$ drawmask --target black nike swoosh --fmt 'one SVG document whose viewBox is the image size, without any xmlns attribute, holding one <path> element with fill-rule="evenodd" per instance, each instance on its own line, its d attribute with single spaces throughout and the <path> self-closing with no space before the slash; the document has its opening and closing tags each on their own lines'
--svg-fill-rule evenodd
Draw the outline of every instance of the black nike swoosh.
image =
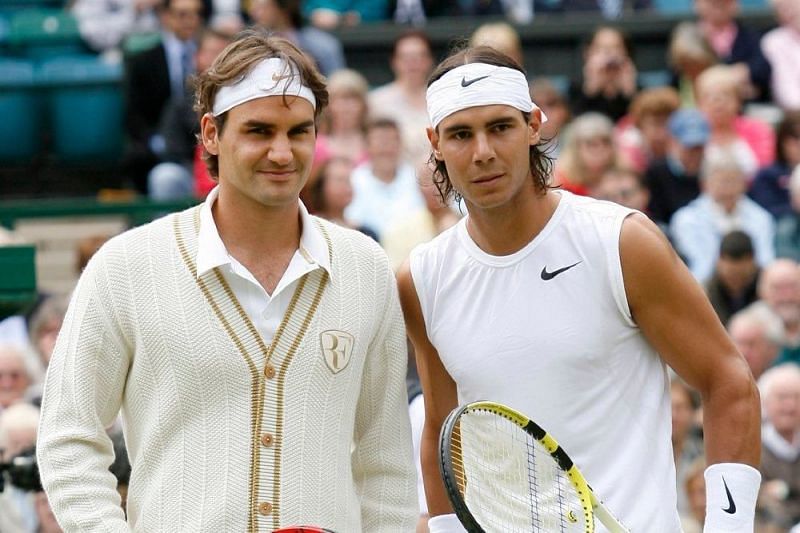
<svg viewBox="0 0 800 533">
<path fill-rule="evenodd" d="M 723 482 L 728 501 L 729 504 L 728 508 L 721 509 L 728 514 L 736 514 L 736 506 L 731 494 L 723 477 Z"/>
<path fill-rule="evenodd" d="M 476 82 L 489 77 L 489 75 L 485 75 L 479 77 L 468 80 L 464 77 L 462 77 L 461 84 L 462 87 L 467 87 L 472 84 Z"/>
<path fill-rule="evenodd" d="M 541 279 L 546 281 L 552 279 L 558 275 L 572 268 L 581 263 L 581 260 L 571 265 L 566 266 L 551 272 L 548 272 L 546 266 L 542 268 L 541 275 Z"/>
</svg>

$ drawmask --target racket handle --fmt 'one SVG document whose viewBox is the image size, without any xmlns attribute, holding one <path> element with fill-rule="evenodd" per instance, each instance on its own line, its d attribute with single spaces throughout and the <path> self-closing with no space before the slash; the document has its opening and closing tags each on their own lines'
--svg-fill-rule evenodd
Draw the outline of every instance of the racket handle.
<svg viewBox="0 0 800 533">
<path fill-rule="evenodd" d="M 605 506 L 603 503 L 598 502 L 598 505 L 593 509 L 593 513 L 602 524 L 608 529 L 609 533 L 630 533 L 630 531 L 621 524 L 611 513 Z"/>
<path fill-rule="evenodd" d="M 446 514 L 444 515 L 432 516 L 428 521 L 429 533 L 467 533 L 465 529 L 455 514 Z"/>
</svg>

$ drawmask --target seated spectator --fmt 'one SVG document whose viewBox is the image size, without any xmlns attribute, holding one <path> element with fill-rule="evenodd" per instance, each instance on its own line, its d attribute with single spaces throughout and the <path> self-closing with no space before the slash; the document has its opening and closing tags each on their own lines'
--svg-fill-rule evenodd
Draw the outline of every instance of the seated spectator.
<svg viewBox="0 0 800 533">
<path fill-rule="evenodd" d="M 426 132 L 429 122 L 426 104 L 427 79 L 433 69 L 433 57 L 431 41 L 424 32 L 412 29 L 402 32 L 394 41 L 390 64 L 394 77 L 393 81 L 371 91 L 368 96 L 368 103 L 370 118 L 390 118 L 399 125 L 405 152 L 403 157 L 414 166 L 428 161 L 431 151 Z"/>
<path fill-rule="evenodd" d="M 651 0 L 634 0 L 627 2 L 619 1 L 597 0 L 535 0 L 535 8 L 537 13 L 557 12 L 558 13 L 582 13 L 593 12 L 600 13 L 605 19 L 619 19 L 623 14 L 643 10 L 650 9 L 652 4 Z"/>
<path fill-rule="evenodd" d="M 684 533 L 702 533 L 705 518 L 706 506 L 706 487 L 705 483 L 704 472 L 707 466 L 704 457 L 698 457 L 689 467 L 686 472 L 684 479 L 684 488 L 689 509 L 681 514 L 681 523 Z"/>
<path fill-rule="evenodd" d="M 707 120 L 699 111 L 691 109 L 677 110 L 670 118 L 668 122 L 670 137 L 667 142 L 667 151 L 665 159 L 651 162 L 644 174 L 643 181 L 650 191 L 649 214 L 657 221 L 668 224 L 676 211 L 700 195 L 699 175 L 706 144 L 710 136 L 710 127 Z"/>
<path fill-rule="evenodd" d="M 784 531 L 800 521 L 800 367 L 794 364 L 784 364 L 773 368 L 765 372 L 758 381 L 764 416 L 762 431 L 762 449 L 760 470 L 762 475 L 762 485 L 759 506 L 763 508 L 772 523 Z"/>
<path fill-rule="evenodd" d="M 740 88 L 744 100 L 768 101 L 770 97 L 770 65 L 762 53 L 760 45 L 760 35 L 736 20 L 740 7 L 740 0 L 695 0 L 694 8 L 698 18 L 698 23 L 705 37 L 721 62 L 731 66 L 735 86 Z"/>
<path fill-rule="evenodd" d="M 740 230 L 735 230 L 723 236 L 719 249 L 719 254 L 714 272 L 704 286 L 707 295 L 722 324 L 726 324 L 732 315 L 748 306 L 757 300 L 757 287 L 759 268 L 755 259 L 755 254 L 752 241 L 748 234 Z"/>
<path fill-rule="evenodd" d="M 698 107 L 706 116 L 711 127 L 711 136 L 706 148 L 706 153 L 725 149 L 729 156 L 737 158 L 749 184 L 752 180 L 758 168 L 772 164 L 775 157 L 775 134 L 769 125 L 757 119 L 740 115 L 742 103 L 740 96 L 740 86 L 733 67 L 726 65 L 716 65 L 702 72 L 697 80 Z"/>
<path fill-rule="evenodd" d="M 160 135 L 164 142 L 164 150 L 159 156 L 161 162 L 152 169 L 148 176 L 148 192 L 151 199 L 162 201 L 173 200 L 196 196 L 193 171 L 195 155 L 198 143 L 197 138 L 199 131 L 199 120 L 193 108 L 193 102 L 189 93 L 182 98 L 170 98 L 160 120 Z M 194 61 L 199 72 L 205 72 L 212 64 L 214 60 L 231 41 L 231 36 L 212 29 L 205 29 L 202 33 Z M 191 87 L 186 88 L 191 91 Z"/>
<path fill-rule="evenodd" d="M 667 155 L 669 136 L 668 121 L 670 117 L 680 106 L 679 96 L 676 90 L 670 87 L 649 88 L 640 92 L 635 96 L 631 104 L 629 116 L 632 123 L 625 125 L 619 124 L 617 142 L 621 158 L 626 166 L 630 167 L 638 173 L 644 173 L 650 163 L 654 161 L 663 160 Z"/>
<path fill-rule="evenodd" d="M 754 378 L 758 380 L 765 371 L 774 364 L 779 353 L 781 328 L 779 324 L 765 316 L 750 309 L 745 309 L 734 314 L 728 322 L 727 329 L 730 336 L 739 351 L 746 360 Z"/>
<path fill-rule="evenodd" d="M 342 44 L 335 36 L 314 26 L 305 24 L 302 16 L 300 0 L 251 0 L 248 5 L 247 12 L 253 23 L 289 40 L 313 57 L 319 69 L 324 76 L 329 76 L 336 71 L 345 67 L 345 59 Z"/>
<path fill-rule="evenodd" d="M 560 153 L 561 147 L 559 139 L 562 130 L 572 120 L 568 104 L 564 96 L 547 77 L 538 77 L 531 81 L 530 86 L 531 98 L 549 119 L 541 125 L 540 134 L 543 140 L 548 141 L 547 152 L 550 157 L 556 159 Z"/>
<path fill-rule="evenodd" d="M 306 0 L 302 3 L 303 15 L 309 19 L 314 26 L 324 30 L 332 30 L 341 26 L 354 26 L 364 22 L 377 22 L 387 20 L 389 13 L 388 0 Z"/>
<path fill-rule="evenodd" d="M 158 9 L 164 0 L 75 0 L 71 5 L 71 11 L 76 19 L 81 37 L 86 44 L 93 50 L 100 53 L 114 52 L 121 55 L 121 47 L 125 38 L 130 35 L 140 33 L 156 33 L 160 28 Z"/>
<path fill-rule="evenodd" d="M 800 57 L 797 52 L 800 47 L 800 7 L 796 0 L 770 0 L 780 26 L 766 33 L 761 40 L 761 50 L 771 66 L 771 75 L 770 84 L 772 97 L 777 104 L 785 110 L 800 111 Z"/>
<path fill-rule="evenodd" d="M 397 270 L 402 264 L 415 246 L 428 241 L 455 224 L 460 218 L 450 206 L 443 203 L 436 187 L 432 180 L 432 173 L 431 168 L 428 164 L 419 166 L 417 173 L 419 186 L 425 205 L 387 227 L 381 240 L 381 244 L 388 256 L 393 269 Z"/>
<path fill-rule="evenodd" d="M 696 107 L 695 82 L 700 73 L 719 62 L 718 58 L 703 34 L 698 24 L 694 22 L 685 21 L 678 24 L 672 31 L 668 48 L 669 63 L 673 73 L 673 85 L 678 89 L 682 107 L 691 108 Z"/>
<path fill-rule="evenodd" d="M 779 257 L 789 258 L 800 262 L 800 165 L 797 165 L 789 181 L 789 186 L 792 211 L 788 214 L 781 217 L 778 221 L 776 232 L 776 255 Z"/>
<path fill-rule="evenodd" d="M 424 203 L 416 178 L 414 167 L 403 159 L 401 135 L 398 125 L 390 119 L 376 119 L 367 126 L 367 148 L 369 159 L 354 170 L 352 176 L 354 194 L 352 202 L 345 211 L 345 216 L 354 224 L 368 227 L 376 233 L 379 240 L 390 225 L 422 207 Z"/>
<path fill-rule="evenodd" d="M 18 403 L 0 412 L 0 452 L 0 458 L 4 461 L 8 461 L 32 449 L 35 445 L 39 414 L 38 408 L 26 403 Z M 4 533 L 25 533 L 38 531 L 38 527 L 34 493 L 7 483 L 3 492 L 0 492 L 0 530 Z"/>
<path fill-rule="evenodd" d="M 777 157 L 775 163 L 759 170 L 754 179 L 749 192 L 750 197 L 773 214 L 776 219 L 792 213 L 793 208 L 790 201 L 790 188 L 789 184 L 792 171 L 800 165 L 800 111 L 786 113 L 778 126 L 776 137 L 776 149 Z"/>
<path fill-rule="evenodd" d="M 689 268 L 698 281 L 704 282 L 712 276 L 722 237 L 732 230 L 739 229 L 746 232 L 753 241 L 756 260 L 762 267 L 774 260 L 774 222 L 770 214 L 746 196 L 746 176 L 740 164 L 729 150 L 721 150 L 713 153 L 707 153 L 701 171 L 701 188 L 703 192 L 699 197 L 677 211 L 672 218 L 670 225 L 670 233 L 677 250 L 686 261 Z"/>
<path fill-rule="evenodd" d="M 596 198 L 611 201 L 646 214 L 650 193 L 641 182 L 636 172 L 628 167 L 620 166 L 608 169 L 603 175 L 594 195 Z"/>
<path fill-rule="evenodd" d="M 14 404 L 23 401 L 28 388 L 34 381 L 31 370 L 21 349 L 12 344 L 0 344 L 0 414 Z"/>
<path fill-rule="evenodd" d="M 497 50 L 511 58 L 519 65 L 524 67 L 524 55 L 520 38 L 518 32 L 511 25 L 506 22 L 489 22 L 481 25 L 475 30 L 470 38 L 469 43 L 470 47 L 479 46 L 488 46 Z"/>
<path fill-rule="evenodd" d="M 747 309 L 760 314 L 767 321 L 772 321 L 779 333 L 780 352 L 775 364 L 800 361 L 800 267 L 797 262 L 790 259 L 777 259 L 762 269 L 757 289 L 759 300 L 750 305 Z"/>
<path fill-rule="evenodd" d="M 367 159 L 365 130 L 368 113 L 368 105 L 367 101 L 368 87 L 367 81 L 358 71 L 343 69 L 334 73 L 328 80 L 329 105 L 324 112 L 324 118 L 315 148 L 315 165 L 324 163 L 327 159 L 337 157 L 348 159 L 356 164 L 364 163 Z"/>
<path fill-rule="evenodd" d="M 632 47 L 629 37 L 617 28 L 609 26 L 600 26 L 591 35 L 584 51 L 584 63 L 581 79 L 571 84 L 569 92 L 569 99 L 573 116 L 577 116 L 587 112 L 598 112 L 604 114 L 615 122 L 627 113 L 631 100 L 637 91 L 637 71 L 632 58 Z"/>
<path fill-rule="evenodd" d="M 696 424 L 696 413 L 700 407 L 700 400 L 697 393 L 678 377 L 672 377 L 670 385 L 672 424 L 672 433 L 671 438 L 676 470 L 678 512 L 682 515 L 686 514 L 689 510 L 688 496 L 684 489 L 686 477 L 691 466 L 695 460 L 703 455 L 703 444 L 700 429 Z"/>
<path fill-rule="evenodd" d="M 46 371 L 51 356 L 66 313 L 69 301 L 68 296 L 56 295 L 50 295 L 38 306 L 31 316 L 29 328 L 30 345 L 40 360 L 42 370 Z M 31 385 L 26 392 L 26 397 L 36 405 L 40 406 L 43 383 L 40 381 Z"/>
<path fill-rule="evenodd" d="M 595 194 L 595 189 L 599 184 L 605 172 L 617 165 L 617 158 L 614 135 L 613 124 L 609 118 L 602 114 L 593 112 L 582 115 L 574 119 L 566 130 L 563 148 L 555 165 L 554 184 L 576 194 L 591 196 Z"/>
</svg>

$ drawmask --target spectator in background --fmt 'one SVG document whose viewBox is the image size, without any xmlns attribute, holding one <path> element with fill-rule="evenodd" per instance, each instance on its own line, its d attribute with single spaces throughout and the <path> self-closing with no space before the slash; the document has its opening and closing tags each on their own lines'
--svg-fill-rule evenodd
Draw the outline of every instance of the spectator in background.
<svg viewBox="0 0 800 533">
<path fill-rule="evenodd" d="M 800 165 L 798 165 L 792 175 L 789 185 L 791 196 L 792 213 L 785 215 L 779 219 L 776 232 L 776 254 L 780 257 L 790 258 L 796 261 L 800 261 Z"/>
<path fill-rule="evenodd" d="M 644 187 L 635 171 L 627 167 L 617 166 L 609 169 L 604 173 L 595 191 L 595 198 L 611 201 L 646 214 L 650 195 L 648 190 Z"/>
<path fill-rule="evenodd" d="M 762 431 L 762 449 L 760 470 L 762 475 L 762 482 L 760 503 L 765 509 L 772 522 L 784 531 L 800 521 L 800 367 L 794 364 L 785 364 L 773 368 L 764 373 L 758 381 L 764 416 Z"/>
<path fill-rule="evenodd" d="M 761 39 L 761 50 L 771 66 L 771 77 L 770 82 L 772 97 L 777 104 L 785 110 L 800 111 L 800 53 L 800 4 L 795 0 L 770 0 L 780 26 L 766 33 Z"/>
<path fill-rule="evenodd" d="M 692 108 L 696 106 L 696 99 L 695 82 L 700 73 L 719 62 L 718 58 L 703 34 L 698 24 L 694 22 L 685 21 L 678 24 L 671 33 L 668 50 L 668 60 L 673 73 L 673 84 L 679 92 L 682 107 Z"/>
<path fill-rule="evenodd" d="M 33 373 L 26 362 L 26 358 L 21 349 L 14 345 L 10 344 L 0 344 L 0 414 L 14 404 L 23 401 L 28 388 L 34 381 Z"/>
<path fill-rule="evenodd" d="M 81 239 L 77 244 L 75 270 L 76 274 L 80 275 L 83 271 L 91 258 L 107 240 L 111 239 L 111 235 L 94 235 Z"/>
<path fill-rule="evenodd" d="M 561 146 L 559 142 L 559 137 L 562 130 L 571 120 L 569 105 L 565 97 L 547 77 L 538 77 L 531 81 L 530 86 L 531 97 L 537 104 L 548 119 L 541 127 L 540 132 L 543 140 L 549 141 L 548 146 L 548 155 L 555 160 L 561 151 Z"/>
<path fill-rule="evenodd" d="M 352 180 L 354 193 L 353 200 L 345 211 L 345 217 L 358 226 L 365 226 L 375 232 L 380 240 L 385 230 L 391 225 L 424 205 L 424 201 L 420 192 L 413 166 L 403 159 L 403 146 L 398 124 L 389 119 L 375 119 L 367 126 L 367 150 L 369 157 L 368 161 L 360 165 L 353 171 Z"/>
<path fill-rule="evenodd" d="M 0 452 L 0 457 L 4 461 L 9 461 L 23 453 L 28 452 L 35 446 L 37 430 L 39 419 L 39 409 L 27 403 L 17 403 L 0 412 Z M 0 530 L 4 533 L 32 533 L 38 531 L 38 523 L 35 504 L 35 494 L 6 483 L 4 491 L 0 493 Z"/>
<path fill-rule="evenodd" d="M 770 65 L 761 51 L 759 34 L 747 28 L 736 20 L 740 7 L 739 0 L 694 0 L 694 10 L 698 17 L 698 23 L 705 37 L 721 62 L 731 66 L 735 85 L 742 90 L 741 96 L 746 100 L 768 101 L 770 97 Z"/>
<path fill-rule="evenodd" d="M 158 10 L 163 0 L 75 0 L 71 5 L 71 11 L 76 19 L 81 37 L 86 44 L 93 50 L 100 53 L 116 52 L 120 54 L 123 41 L 128 35 L 140 33 L 154 33 L 160 29 Z"/>
<path fill-rule="evenodd" d="M 481 25 L 474 31 L 469 41 L 469 46 L 488 46 L 503 53 L 512 59 L 521 66 L 524 67 L 524 55 L 520 38 L 518 32 L 508 22 L 489 22 Z"/>
<path fill-rule="evenodd" d="M 697 79 L 698 108 L 705 114 L 711 127 L 711 136 L 706 148 L 706 153 L 723 149 L 728 155 L 737 159 L 749 183 L 753 178 L 758 168 L 772 164 L 775 157 L 775 134 L 768 124 L 754 118 L 740 116 L 742 102 L 740 96 L 741 86 L 734 67 L 727 65 L 716 65 L 705 70 Z"/>
<path fill-rule="evenodd" d="M 160 120 L 159 130 L 164 142 L 164 150 L 159 156 L 160 162 L 148 173 L 148 193 L 151 199 L 162 201 L 186 198 L 194 196 L 203 197 L 196 188 L 194 168 L 198 146 L 199 121 L 193 106 L 191 83 L 186 85 L 186 93 L 183 98 L 170 97 Z M 232 36 L 206 27 L 201 35 L 194 61 L 198 72 L 203 73 L 210 67 L 214 60 L 231 41 Z"/>
<path fill-rule="evenodd" d="M 324 30 L 332 30 L 341 26 L 354 26 L 364 22 L 376 22 L 386 20 L 389 15 L 388 0 L 303 0 L 302 5 L 303 14 L 315 26 Z"/>
<path fill-rule="evenodd" d="M 577 116 L 587 112 L 596 112 L 603 113 L 615 122 L 627 113 L 631 100 L 637 91 L 637 71 L 632 58 L 632 45 L 629 37 L 617 28 L 609 26 L 600 26 L 591 34 L 583 56 L 584 61 L 582 78 L 570 85 L 569 96 L 572 114 Z"/>
<path fill-rule="evenodd" d="M 147 174 L 158 162 L 158 156 L 164 152 L 164 141 L 158 130 L 160 120 L 170 98 L 186 99 L 186 79 L 195 72 L 194 56 L 197 48 L 195 39 L 203 24 L 204 9 L 201 0 L 164 0 L 159 10 L 162 27 L 162 38 L 160 43 L 154 47 L 126 58 L 126 74 L 122 85 L 126 104 L 125 115 L 127 145 L 124 164 L 126 176 L 140 192 L 147 193 Z"/>
<path fill-rule="evenodd" d="M 698 281 L 704 282 L 712 276 L 715 263 L 719 253 L 721 240 L 728 232 L 738 229 L 746 232 L 753 241 L 757 264 L 763 266 L 769 264 L 774 258 L 774 221 L 770 214 L 746 196 L 746 177 L 743 169 L 729 149 L 706 154 L 701 171 L 701 185 L 702 195 L 674 213 L 670 225 L 670 233 L 677 250 L 686 261 L 689 268 Z"/>
<path fill-rule="evenodd" d="M 651 8 L 651 0 L 633 0 L 629 1 L 623 0 L 535 0 L 534 4 L 537 13 L 557 12 L 558 13 L 588 13 L 592 12 L 599 13 L 606 19 L 619 19 L 623 14 Z"/>
<path fill-rule="evenodd" d="M 689 505 L 688 496 L 685 490 L 686 478 L 692 464 L 703 455 L 703 442 L 700 429 L 696 423 L 696 414 L 700 406 L 699 395 L 681 379 L 675 375 L 670 382 L 671 411 L 672 421 L 672 433 L 671 438 L 676 471 L 677 495 L 677 505 L 678 511 L 682 516 L 689 511 Z"/>
<path fill-rule="evenodd" d="M 698 457 L 689 467 L 686 472 L 684 480 L 684 488 L 687 500 L 688 510 L 681 515 L 681 523 L 684 533 L 702 533 L 705 519 L 706 507 L 706 490 L 704 472 L 707 466 L 704 457 Z"/>
<path fill-rule="evenodd" d="M 324 131 L 318 135 L 315 156 L 315 164 L 320 164 L 333 157 L 340 157 L 348 159 L 357 165 L 366 161 L 368 156 L 366 149 L 366 137 L 365 132 L 368 113 L 368 82 L 358 71 L 347 69 L 341 69 L 328 78 L 329 103 L 321 129 Z"/>
<path fill-rule="evenodd" d="M 311 25 L 306 25 L 303 19 L 300 0 L 251 0 L 247 6 L 247 12 L 253 23 L 289 40 L 312 56 L 323 75 L 329 76 L 339 69 L 346 67 L 342 44 L 337 38 L 329 33 Z"/>
<path fill-rule="evenodd" d="M 443 203 L 436 187 L 432 180 L 432 171 L 429 165 L 425 164 L 418 167 L 417 173 L 419 186 L 425 205 L 388 226 L 381 240 L 381 244 L 388 256 L 393 270 L 397 271 L 415 246 L 428 241 L 455 224 L 460 218 L 450 206 Z"/>
<path fill-rule="evenodd" d="M 779 352 L 779 341 L 781 329 L 780 324 L 760 313 L 745 309 L 734 314 L 727 323 L 728 333 L 747 362 L 756 381 L 775 361 Z"/>
<path fill-rule="evenodd" d="M 650 192 L 649 214 L 656 220 L 668 225 L 675 211 L 686 205 L 700 194 L 699 175 L 705 149 L 705 145 L 710 137 L 710 126 L 701 112 L 691 109 L 676 110 L 667 123 L 670 136 L 668 140 L 666 157 L 662 160 L 651 161 L 644 174 L 643 180 Z"/>
<path fill-rule="evenodd" d="M 746 307 L 757 300 L 757 287 L 759 268 L 756 262 L 752 240 L 746 232 L 739 230 L 735 230 L 723 236 L 719 249 L 719 254 L 713 274 L 704 285 L 706 293 L 722 324 L 726 324 L 732 315 Z"/>
<path fill-rule="evenodd" d="M 680 100 L 677 91 L 671 87 L 648 88 L 638 93 L 632 101 L 629 114 L 632 124 L 621 127 L 617 140 L 620 154 L 625 165 L 630 167 L 638 173 L 642 174 L 652 162 L 664 159 L 667 154 L 670 136 L 668 125 L 669 118 L 680 106 Z"/>
<path fill-rule="evenodd" d="M 430 40 L 424 32 L 412 29 L 402 32 L 394 41 L 391 60 L 391 68 L 394 74 L 394 81 L 370 91 L 368 99 L 371 118 L 391 118 L 399 125 L 405 150 L 405 158 L 415 166 L 427 161 L 430 155 L 430 145 L 425 132 L 429 123 L 426 105 L 426 83 L 433 66 L 433 56 Z"/>
<path fill-rule="evenodd" d="M 599 113 L 591 112 L 575 118 L 566 129 L 564 145 L 555 166 L 554 183 L 573 193 L 588 196 L 592 196 L 606 171 L 616 166 L 617 162 L 613 122 L 607 117 Z"/>
<path fill-rule="evenodd" d="M 66 295 L 51 295 L 46 297 L 33 313 L 29 325 L 29 332 L 30 344 L 40 361 L 42 370 L 46 371 L 48 365 L 70 301 Z M 41 382 L 38 380 L 28 388 L 26 395 L 36 406 L 40 405 L 42 389 Z"/>
<path fill-rule="evenodd" d="M 779 341 L 780 345 L 780 352 L 775 364 L 800 361 L 800 269 L 797 262 L 790 259 L 778 259 L 763 268 L 758 285 L 758 292 L 759 300 L 753 303 L 747 309 L 760 314 L 767 320 L 771 320 L 780 327 Z"/>
<path fill-rule="evenodd" d="M 793 209 L 790 198 L 790 177 L 792 173 L 800 164 L 800 111 L 787 112 L 778 126 L 776 136 L 776 161 L 771 165 L 761 168 L 756 175 L 750 188 L 749 195 L 758 203 L 773 214 L 776 219 L 792 213 Z M 794 89 L 800 92 L 800 84 Z"/>
</svg>

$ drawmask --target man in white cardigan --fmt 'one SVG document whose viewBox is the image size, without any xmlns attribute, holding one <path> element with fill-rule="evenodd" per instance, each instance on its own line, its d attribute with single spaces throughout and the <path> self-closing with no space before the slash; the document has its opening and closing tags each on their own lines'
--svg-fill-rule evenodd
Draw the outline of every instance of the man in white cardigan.
<svg viewBox="0 0 800 533">
<path fill-rule="evenodd" d="M 41 477 L 58 521 L 66 532 L 181 531 L 270 531 L 290 525 L 317 525 L 339 532 L 412 532 L 417 518 L 416 486 L 405 391 L 406 358 L 404 329 L 393 277 L 384 253 L 369 238 L 310 216 L 297 198 L 309 172 L 315 143 L 316 121 L 328 98 L 324 82 L 311 61 L 290 43 L 253 30 L 230 45 L 200 79 L 196 97 L 208 170 L 219 182 L 204 204 L 129 231 L 108 242 L 91 260 L 75 290 L 46 378 L 38 450 Z M 113 475 L 107 470 L 113 459 L 112 445 L 105 431 L 120 411 L 132 469 L 126 516 L 120 508 Z"/>
</svg>

